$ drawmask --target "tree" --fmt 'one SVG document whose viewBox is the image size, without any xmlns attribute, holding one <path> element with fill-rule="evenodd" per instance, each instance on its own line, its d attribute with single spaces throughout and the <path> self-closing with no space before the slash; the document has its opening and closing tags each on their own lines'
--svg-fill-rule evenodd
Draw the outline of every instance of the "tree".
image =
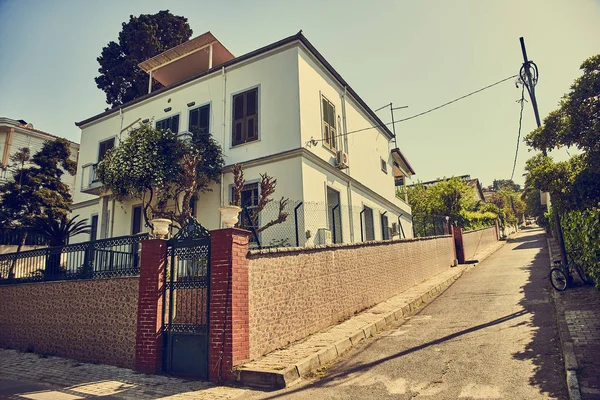
<svg viewBox="0 0 600 400">
<path fill-rule="evenodd" d="M 569 92 L 563 96 L 558 109 L 550 113 L 544 120 L 544 124 L 526 137 L 526 144 L 545 153 L 559 146 L 576 146 L 583 154 L 572 157 L 569 161 L 555 163 L 551 157 L 540 155 L 534 157 L 527 162 L 528 179 L 532 187 L 551 193 L 553 203 L 562 212 L 574 209 L 584 209 L 596 206 L 600 200 L 600 54 L 589 58 L 581 66 L 582 74 L 572 85 Z"/>
<path fill-rule="evenodd" d="M 172 15 L 167 9 L 154 14 L 143 14 L 138 17 L 131 15 L 128 22 L 122 24 L 122 29 L 118 38 L 118 43 L 111 41 L 102 49 L 102 53 L 97 59 L 100 65 L 99 71 L 100 75 L 94 79 L 98 87 L 106 93 L 106 102 L 114 108 L 147 93 L 149 76 L 139 68 L 138 64 L 190 39 L 193 32 L 185 17 Z M 160 83 L 153 81 L 153 89 L 161 87 Z"/>
<path fill-rule="evenodd" d="M 259 187 L 259 199 L 256 207 L 248 208 L 249 218 L 249 222 L 251 226 L 255 227 L 256 234 L 260 233 L 274 225 L 282 223 L 286 221 L 289 214 L 285 209 L 289 202 L 288 198 L 281 197 L 279 201 L 278 212 L 277 216 L 267 222 L 262 226 L 258 226 L 260 213 L 265 209 L 265 207 L 274 200 L 270 196 L 274 194 L 277 184 L 277 179 L 276 179 L 266 173 L 260 174 L 261 180 Z M 233 168 L 234 181 L 233 198 L 233 204 L 239 207 L 243 207 L 241 194 L 245 185 L 244 173 L 240 164 L 236 164 Z M 243 214 L 242 219 L 247 218 Z"/>
<path fill-rule="evenodd" d="M 521 186 L 518 184 L 514 183 L 514 181 L 510 179 L 494 179 L 493 184 L 488 188 L 495 191 L 505 188 L 511 189 L 513 191 L 517 192 L 521 191 Z"/>
<path fill-rule="evenodd" d="M 130 199 L 142 200 L 144 221 L 152 228 L 150 220 L 156 218 L 168 218 L 176 222 L 182 228 L 192 216 L 190 204 L 190 200 L 199 193 L 210 191 L 210 184 L 220 182 L 220 176 L 224 163 L 221 147 L 209 133 L 194 129 L 190 138 L 182 139 L 169 130 L 159 130 L 148 124 L 141 124 L 138 128 L 132 129 L 126 138 L 115 147 L 108 151 L 97 167 L 96 172 L 99 180 L 104 184 L 104 188 L 112 197 L 121 202 Z"/>
<path fill-rule="evenodd" d="M 20 149 L 11 159 L 14 163 L 12 170 L 12 178 L 0 186 L 0 211 L 2 218 L 0 222 L 3 229 L 10 228 L 28 227 L 39 217 L 46 216 L 52 219 L 56 219 L 68 214 L 72 199 L 69 187 L 61 179 L 65 172 L 75 176 L 76 168 L 76 162 L 70 159 L 70 149 L 69 142 L 65 139 L 44 142 L 42 149 L 29 159 L 29 149 Z"/>
</svg>

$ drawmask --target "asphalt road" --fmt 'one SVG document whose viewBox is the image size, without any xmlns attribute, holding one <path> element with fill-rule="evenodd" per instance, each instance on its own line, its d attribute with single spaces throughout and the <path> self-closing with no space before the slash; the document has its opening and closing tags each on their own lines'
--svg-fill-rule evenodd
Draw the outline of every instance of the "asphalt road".
<svg viewBox="0 0 600 400">
<path fill-rule="evenodd" d="M 322 376 L 277 392 L 263 393 L 259 398 L 311 399 L 413 399 L 417 398 L 448 399 L 568 399 L 564 368 L 547 274 L 549 262 L 544 235 L 542 229 L 526 229 L 489 258 L 466 273 L 444 293 L 409 320 L 396 326 L 347 353 Z"/>
</svg>

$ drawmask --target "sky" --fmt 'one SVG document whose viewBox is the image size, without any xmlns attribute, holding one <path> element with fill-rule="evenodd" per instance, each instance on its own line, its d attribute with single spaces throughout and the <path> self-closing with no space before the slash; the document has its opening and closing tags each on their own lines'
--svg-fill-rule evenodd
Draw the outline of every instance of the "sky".
<svg viewBox="0 0 600 400">
<path fill-rule="evenodd" d="M 158 1 L 76 0 L 0 0 L 0 115 L 33 123 L 36 128 L 79 142 L 80 130 L 73 123 L 100 113 L 106 108 L 105 95 L 94 83 L 99 67 L 96 59 L 109 41 L 116 40 L 122 24 L 132 15 L 152 13 L 168 9 L 174 14 L 187 17 L 195 36 L 210 30 L 234 55 L 238 56 L 301 31 L 373 110 L 392 102 L 396 107 L 409 106 L 394 113 L 396 120 L 416 114 L 518 73 L 523 61 L 518 37 L 524 36 L 529 58 L 538 65 L 540 76 L 536 91 L 541 119 L 557 107 L 561 97 L 580 74 L 579 66 L 587 58 L 600 52 L 600 0 L 501 0 L 412 1 L 304 0 L 207 1 L 201 0 Z M 520 91 L 511 80 L 434 112 L 396 125 L 397 143 L 416 172 L 413 182 L 467 174 L 480 179 L 484 186 L 492 185 L 493 179 L 510 179 L 517 142 Z M 531 103 L 527 102 L 524 109 L 521 141 L 514 180 L 522 185 L 525 161 L 532 156 L 522 138 L 536 127 Z M 567 148 L 550 153 L 557 160 L 568 159 Z M 389 109 L 377 112 L 385 122 L 391 121 Z"/>
</svg>

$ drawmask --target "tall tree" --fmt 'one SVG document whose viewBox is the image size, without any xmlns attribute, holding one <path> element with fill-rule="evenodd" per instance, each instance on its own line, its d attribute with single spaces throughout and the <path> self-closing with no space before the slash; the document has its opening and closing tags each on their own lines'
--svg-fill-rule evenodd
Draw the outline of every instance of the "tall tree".
<svg viewBox="0 0 600 400">
<path fill-rule="evenodd" d="M 114 108 L 143 95 L 148 93 L 148 75 L 138 67 L 138 64 L 158 54 L 189 40 L 193 32 L 185 17 L 172 15 L 167 9 L 154 14 L 143 14 L 138 17 L 131 15 L 128 22 L 122 24 L 122 29 L 118 38 L 118 43 L 111 41 L 102 49 L 102 53 L 97 59 L 100 65 L 99 71 L 100 75 L 94 79 L 98 88 L 106 92 L 106 102 Z M 153 88 L 161 88 L 160 83 L 153 81 Z"/>
<path fill-rule="evenodd" d="M 52 219 L 57 219 L 69 213 L 69 208 L 72 202 L 72 197 L 68 186 L 61 179 L 65 172 L 75 176 L 76 168 L 76 162 L 70 159 L 70 149 L 69 142 L 64 139 L 44 142 L 42 149 L 35 154 L 28 162 L 29 149 L 22 149 L 11 158 L 15 162 L 12 172 L 12 178 L 0 186 L 0 224 L 2 228 L 30 227 L 35 219 L 41 216 L 46 216 Z"/>
</svg>

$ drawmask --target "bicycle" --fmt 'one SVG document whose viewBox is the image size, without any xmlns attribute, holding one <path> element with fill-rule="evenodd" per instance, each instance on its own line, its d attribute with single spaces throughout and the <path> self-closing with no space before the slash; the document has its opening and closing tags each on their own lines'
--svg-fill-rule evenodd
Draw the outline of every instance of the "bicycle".
<svg viewBox="0 0 600 400">
<path fill-rule="evenodd" d="M 590 284 L 591 280 L 579 265 L 574 262 L 568 262 L 566 268 L 559 259 L 554 262 L 555 267 L 552 268 L 549 275 L 551 284 L 556 291 L 564 291 L 569 286 L 573 284 L 573 277 L 576 273 L 580 279 L 585 284 Z"/>
</svg>

